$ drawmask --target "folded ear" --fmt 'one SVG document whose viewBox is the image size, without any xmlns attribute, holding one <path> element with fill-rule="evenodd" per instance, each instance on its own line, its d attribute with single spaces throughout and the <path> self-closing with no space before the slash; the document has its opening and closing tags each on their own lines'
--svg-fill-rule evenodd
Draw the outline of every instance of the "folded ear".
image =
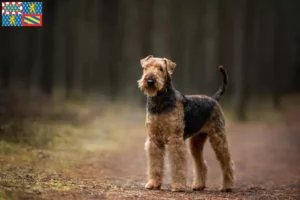
<svg viewBox="0 0 300 200">
<path fill-rule="evenodd" d="M 140 62 L 142 66 L 143 67 L 145 63 L 148 59 L 153 58 L 153 56 L 152 55 L 148 55 L 148 56 L 140 60 Z"/>
<path fill-rule="evenodd" d="M 166 58 L 164 58 L 164 61 L 166 65 L 168 73 L 169 73 L 171 76 L 174 71 L 176 66 L 176 63 L 175 63 L 170 60 Z"/>
</svg>

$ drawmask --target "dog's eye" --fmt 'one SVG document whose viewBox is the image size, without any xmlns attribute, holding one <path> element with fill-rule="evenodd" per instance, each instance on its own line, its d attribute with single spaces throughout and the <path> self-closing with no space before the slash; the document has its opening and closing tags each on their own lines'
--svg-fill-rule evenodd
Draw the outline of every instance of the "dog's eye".
<svg viewBox="0 0 300 200">
<path fill-rule="evenodd" d="M 162 72 L 163 72 L 163 68 L 161 67 L 158 69 Z"/>
</svg>

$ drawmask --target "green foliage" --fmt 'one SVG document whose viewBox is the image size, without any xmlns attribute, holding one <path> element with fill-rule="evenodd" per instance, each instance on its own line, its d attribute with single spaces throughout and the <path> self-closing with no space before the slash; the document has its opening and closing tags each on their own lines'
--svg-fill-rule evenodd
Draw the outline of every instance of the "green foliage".
<svg viewBox="0 0 300 200">
<path fill-rule="evenodd" d="M 1 130 L 0 134 L 2 140 L 4 140 L 15 143 L 21 143 L 37 148 L 47 148 L 52 147 L 53 143 L 53 138 L 59 137 L 59 131 L 55 129 L 56 127 L 52 125 L 50 124 L 52 123 L 42 123 L 35 121 L 37 120 L 25 119 L 13 119 L 1 125 L 0 130 Z"/>
<path fill-rule="evenodd" d="M 63 105 L 64 108 L 69 108 L 77 111 L 77 115 L 85 119 L 83 120 L 67 120 L 60 120 L 52 119 L 49 114 L 38 118 L 7 117 L 1 119 L 0 162 L 0 198 L 9 199 L 22 199 L 25 194 L 39 194 L 51 191 L 63 192 L 80 188 L 92 188 L 93 184 L 83 181 L 78 181 L 74 176 L 75 168 L 81 165 L 84 160 L 91 154 L 108 151 L 114 152 L 120 143 L 131 139 L 132 135 L 139 135 L 143 131 L 143 113 L 139 108 L 135 111 L 131 108 L 121 105 L 107 106 L 107 108 L 102 110 L 101 114 L 95 112 L 99 107 L 88 106 L 89 108 L 80 103 L 73 104 Z M 63 118 L 65 113 L 56 112 Z M 102 188 L 110 189 L 109 185 Z"/>
</svg>

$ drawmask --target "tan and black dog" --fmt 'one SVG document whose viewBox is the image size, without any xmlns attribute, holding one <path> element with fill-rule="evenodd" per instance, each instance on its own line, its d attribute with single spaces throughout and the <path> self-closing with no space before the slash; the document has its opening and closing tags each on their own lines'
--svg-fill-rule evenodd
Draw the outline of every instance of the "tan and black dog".
<svg viewBox="0 0 300 200">
<path fill-rule="evenodd" d="M 194 168 L 194 178 L 192 190 L 202 190 L 206 187 L 207 171 L 207 167 L 206 162 L 203 157 L 203 152 L 204 144 L 208 138 L 219 162 L 223 173 L 223 184 L 221 190 L 227 192 L 231 191 L 234 183 L 234 170 L 226 136 L 224 116 L 220 106 L 218 102 L 225 91 L 227 83 L 227 75 L 223 67 L 219 68 L 223 76 L 223 83 L 217 92 L 211 97 L 203 95 L 183 95 L 173 87 L 171 77 L 177 64 L 166 58 L 156 58 L 150 55 L 140 61 L 144 72 L 141 79 L 138 82 L 139 87 L 147 96 L 147 105 L 146 124 L 148 133 L 148 137 L 145 146 L 148 162 L 148 175 L 149 181 L 144 187 L 148 189 L 160 189 L 164 170 L 164 164 L 165 148 L 169 151 L 171 164 L 172 186 L 172 191 L 183 191 L 186 189 L 187 177 L 187 165 L 185 140 L 188 139 L 190 151 L 193 158 Z"/>
</svg>

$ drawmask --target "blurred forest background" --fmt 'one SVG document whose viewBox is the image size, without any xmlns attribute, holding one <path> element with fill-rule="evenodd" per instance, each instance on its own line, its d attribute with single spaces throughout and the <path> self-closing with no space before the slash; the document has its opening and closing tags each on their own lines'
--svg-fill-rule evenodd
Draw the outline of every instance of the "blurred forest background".
<svg viewBox="0 0 300 200">
<path fill-rule="evenodd" d="M 102 199 L 107 196 L 111 199 L 151 199 L 155 198 L 198 199 L 200 194 L 210 199 L 219 199 L 222 194 L 218 193 L 219 181 L 219 166 L 209 145 L 206 145 L 205 156 L 210 164 L 208 190 L 203 193 L 171 193 L 166 190 L 153 193 L 143 190 L 146 179 L 146 159 L 143 148 L 147 132 L 144 125 L 145 109 L 145 95 L 138 89 L 137 81 L 142 75 L 140 59 L 152 54 L 156 57 L 166 57 L 177 63 L 173 78 L 175 87 L 183 93 L 213 95 L 223 80 L 217 66 L 223 65 L 229 74 L 228 89 L 221 101 L 228 127 L 228 137 L 237 171 L 236 192 L 223 196 L 229 199 L 279 199 L 299 199 L 300 175 L 299 167 L 300 117 L 300 0 L 43 0 L 43 27 L 0 27 L 0 199 L 31 199 L 36 196 L 40 199 Z M 241 123 L 232 119 L 247 121 Z M 167 172 L 167 182 L 170 178 Z"/>
<path fill-rule="evenodd" d="M 221 81 L 221 77 L 217 69 L 218 65 L 224 65 L 228 72 L 230 82 L 226 96 L 234 102 L 236 115 L 240 120 L 245 118 L 245 106 L 250 96 L 265 96 L 272 97 L 276 107 L 280 107 L 280 99 L 283 95 L 300 90 L 300 83 L 297 79 L 300 75 L 300 2 L 296 0 L 184 0 L 80 0 L 68 1 L 48 0 L 43 2 L 43 28 L 1 28 L 1 91 L 7 91 L 28 96 L 34 96 L 38 94 L 67 99 L 94 96 L 98 96 L 113 101 L 119 100 L 123 101 L 128 100 L 133 101 L 143 99 L 142 94 L 138 89 L 136 81 L 141 76 L 140 59 L 150 54 L 159 57 L 166 57 L 178 63 L 174 77 L 175 87 L 185 93 L 204 93 L 210 95 L 216 90 Z"/>
</svg>

